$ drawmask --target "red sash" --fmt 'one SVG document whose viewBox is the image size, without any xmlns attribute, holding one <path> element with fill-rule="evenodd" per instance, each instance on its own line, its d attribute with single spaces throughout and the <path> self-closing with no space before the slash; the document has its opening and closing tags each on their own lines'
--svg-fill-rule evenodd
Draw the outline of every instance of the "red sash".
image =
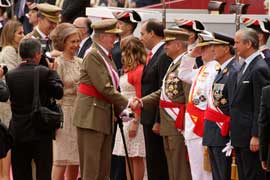
<svg viewBox="0 0 270 180">
<path fill-rule="evenodd" d="M 229 132 L 229 128 L 230 116 L 228 116 L 220 112 L 214 110 L 208 107 L 207 108 L 205 112 L 204 118 L 210 121 L 218 123 L 223 123 L 223 125 L 221 127 L 221 135 L 223 136 L 227 136 Z"/>
<path fill-rule="evenodd" d="M 201 137 L 203 136 L 204 120 L 204 113 L 205 111 L 198 108 L 191 102 L 190 101 L 187 105 L 187 109 L 186 110 L 189 114 L 192 120 L 195 125 L 194 130 L 193 128 L 193 132 L 197 135 Z"/>
<path fill-rule="evenodd" d="M 88 96 L 95 97 L 98 99 L 105 101 L 110 103 L 110 101 L 103 96 L 103 95 L 99 93 L 95 87 L 84 83 L 80 83 L 79 85 L 78 92 Z"/>
<path fill-rule="evenodd" d="M 160 100 L 160 107 L 163 108 L 179 108 L 180 112 L 179 112 L 175 121 L 175 126 L 178 130 L 179 129 L 183 130 L 184 128 L 184 122 L 185 108 L 185 104 L 183 103 L 170 102 L 162 100 Z"/>
</svg>

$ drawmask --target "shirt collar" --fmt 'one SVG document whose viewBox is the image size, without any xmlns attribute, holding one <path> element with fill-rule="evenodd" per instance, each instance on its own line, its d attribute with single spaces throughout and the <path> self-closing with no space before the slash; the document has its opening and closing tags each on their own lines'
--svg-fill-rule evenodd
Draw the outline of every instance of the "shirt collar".
<svg viewBox="0 0 270 180">
<path fill-rule="evenodd" d="M 164 43 L 165 42 L 161 41 L 155 45 L 152 49 L 151 51 L 152 53 L 152 58 L 153 56 Z"/>
<path fill-rule="evenodd" d="M 232 61 L 234 57 L 229 58 L 227 61 L 225 61 L 220 67 L 221 71 L 223 71 L 228 64 Z"/>
<path fill-rule="evenodd" d="M 249 65 L 256 56 L 260 55 L 260 53 L 261 52 L 257 51 L 255 52 L 245 59 L 244 62 L 246 63 L 246 67 Z"/>
<path fill-rule="evenodd" d="M 46 39 L 46 37 L 49 37 L 43 33 L 38 27 L 37 25 L 36 28 L 37 31 L 40 35 L 42 39 Z"/>
<path fill-rule="evenodd" d="M 107 56 L 109 55 L 109 53 L 103 46 L 96 42 L 97 45 L 104 51 Z"/>
<path fill-rule="evenodd" d="M 177 63 L 186 52 L 184 52 L 182 53 L 175 58 L 172 63 L 175 64 Z"/>
</svg>

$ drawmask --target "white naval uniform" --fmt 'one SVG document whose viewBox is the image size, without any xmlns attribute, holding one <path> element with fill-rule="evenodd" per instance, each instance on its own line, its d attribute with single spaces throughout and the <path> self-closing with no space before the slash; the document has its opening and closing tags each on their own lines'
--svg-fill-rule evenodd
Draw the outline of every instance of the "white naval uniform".
<svg viewBox="0 0 270 180">
<path fill-rule="evenodd" d="M 203 66 L 198 69 L 193 69 L 195 62 L 195 58 L 191 58 L 188 54 L 182 60 L 179 71 L 179 78 L 184 81 L 188 83 L 192 84 L 189 97 L 192 100 L 197 99 L 197 100 L 201 99 L 197 105 L 194 105 L 201 110 L 205 110 L 207 106 L 207 100 L 210 94 L 211 88 L 215 78 L 217 74 L 216 68 L 220 65 L 217 61 L 211 61 L 207 63 Z M 188 112 L 185 112 L 185 122 L 184 135 L 188 151 L 191 169 L 192 177 L 193 180 L 212 180 L 212 174 L 204 170 L 203 165 L 203 158 L 204 148 L 202 144 L 202 137 L 196 135 L 193 131 L 195 125 L 194 124 Z"/>
</svg>

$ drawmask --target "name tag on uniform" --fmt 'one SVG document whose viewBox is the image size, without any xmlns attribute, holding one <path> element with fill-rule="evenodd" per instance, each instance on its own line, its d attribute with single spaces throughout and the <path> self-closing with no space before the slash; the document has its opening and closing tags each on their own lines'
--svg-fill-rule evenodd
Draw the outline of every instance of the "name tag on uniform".
<svg viewBox="0 0 270 180">
<path fill-rule="evenodd" d="M 250 81 L 244 81 L 241 83 L 246 84 L 250 83 Z"/>
</svg>

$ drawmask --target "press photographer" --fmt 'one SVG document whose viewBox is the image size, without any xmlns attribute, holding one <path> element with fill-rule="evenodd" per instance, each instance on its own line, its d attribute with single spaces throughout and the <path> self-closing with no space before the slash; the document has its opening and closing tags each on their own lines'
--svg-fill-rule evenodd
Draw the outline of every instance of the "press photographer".
<svg viewBox="0 0 270 180">
<path fill-rule="evenodd" d="M 52 160 L 52 141 L 54 129 L 42 131 L 36 125 L 39 120 L 34 116 L 33 105 L 37 96 L 34 96 L 38 93 L 39 107 L 46 108 L 51 105 L 51 99 L 61 99 L 63 95 L 63 84 L 55 70 L 55 64 L 49 64 L 49 68 L 42 66 L 38 66 L 42 54 L 41 51 L 41 44 L 37 39 L 25 38 L 20 42 L 19 49 L 19 53 L 22 59 L 23 63 L 16 68 L 6 73 L 6 82 L 9 88 L 12 116 L 9 129 L 14 137 L 14 144 L 12 147 L 12 152 L 11 156 L 12 162 L 13 180 L 26 179 L 32 179 L 32 175 L 31 160 L 34 159 L 36 166 L 37 179 L 42 180 L 51 180 Z M 39 75 L 33 75 L 37 73 Z"/>
</svg>

